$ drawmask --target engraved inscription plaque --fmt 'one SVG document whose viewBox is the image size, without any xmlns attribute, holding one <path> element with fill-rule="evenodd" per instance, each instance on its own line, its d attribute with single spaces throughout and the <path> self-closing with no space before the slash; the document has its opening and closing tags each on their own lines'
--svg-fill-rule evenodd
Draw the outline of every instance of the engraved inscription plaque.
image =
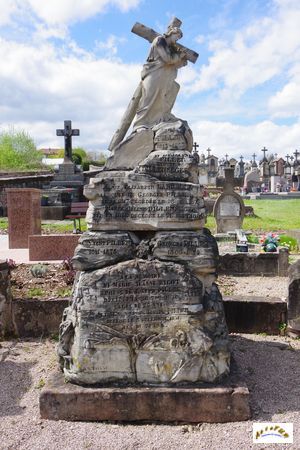
<svg viewBox="0 0 300 450">
<path fill-rule="evenodd" d="M 154 151 L 142 162 L 141 162 L 136 170 L 137 173 L 143 173 L 148 174 L 161 180 L 178 181 L 185 181 L 187 182 L 198 183 L 198 166 L 197 161 L 193 154 L 187 151 L 175 151 L 171 152 L 167 151 Z"/>
<path fill-rule="evenodd" d="M 160 383 L 165 382 L 195 381 L 204 377 L 202 360 L 204 352 L 207 359 L 215 357 L 216 348 L 211 332 L 207 332 L 204 325 L 206 312 L 203 305 L 203 284 L 182 265 L 169 262 L 135 260 L 117 264 L 112 267 L 90 272 L 81 272 L 72 307 L 72 320 L 79 325 L 76 329 L 72 356 L 64 370 L 68 379 L 81 383 L 101 381 L 119 381 Z M 216 378 L 222 368 L 215 365 L 214 369 Z"/>
<path fill-rule="evenodd" d="M 79 244 L 76 248 L 74 256 L 72 260 L 73 265 L 76 270 L 87 270 L 99 268 L 122 261 L 133 258 L 135 248 L 128 232 L 124 232 L 117 231 L 113 232 L 86 232 L 80 237 Z"/>
<path fill-rule="evenodd" d="M 101 177 L 91 180 L 91 184 L 85 187 L 85 196 L 90 199 L 90 204 L 86 218 L 89 230 L 112 230 L 117 229 L 121 230 L 166 229 L 196 229 L 204 225 L 205 215 L 204 201 L 201 195 L 199 185 L 191 183 L 160 181 L 148 175 L 133 174 L 120 176 L 119 172 L 108 177 Z"/>
<path fill-rule="evenodd" d="M 233 216 L 238 217 L 240 214 L 240 205 L 238 201 L 234 197 L 227 195 L 226 194 L 220 203 L 220 215 L 221 217 L 228 216 Z"/>
</svg>

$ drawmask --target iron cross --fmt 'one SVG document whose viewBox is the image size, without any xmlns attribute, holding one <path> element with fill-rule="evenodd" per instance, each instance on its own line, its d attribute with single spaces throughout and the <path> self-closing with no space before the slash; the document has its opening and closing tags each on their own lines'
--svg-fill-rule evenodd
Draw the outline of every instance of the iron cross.
<svg viewBox="0 0 300 450">
<path fill-rule="evenodd" d="M 71 162 L 72 160 L 72 136 L 79 136 L 80 134 L 80 130 L 78 129 L 72 129 L 72 124 L 71 120 L 65 120 L 64 123 L 64 129 L 57 129 L 56 131 L 56 135 L 59 136 L 64 136 L 65 140 L 64 151 L 64 162 Z"/>
<path fill-rule="evenodd" d="M 197 152 L 197 148 L 199 147 L 199 143 L 198 145 L 196 142 L 194 142 L 193 147 L 195 152 Z"/>
<path fill-rule="evenodd" d="M 268 150 L 267 150 L 265 146 L 264 147 L 261 151 L 264 153 L 263 161 L 267 160 L 265 155 Z"/>
</svg>

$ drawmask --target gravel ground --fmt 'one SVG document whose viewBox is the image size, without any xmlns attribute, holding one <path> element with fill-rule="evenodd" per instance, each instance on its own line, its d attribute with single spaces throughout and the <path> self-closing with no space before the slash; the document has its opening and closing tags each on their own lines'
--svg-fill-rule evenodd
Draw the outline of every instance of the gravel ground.
<svg viewBox="0 0 300 450">
<path fill-rule="evenodd" d="M 218 277 L 217 283 L 223 296 L 243 296 L 241 297 L 249 296 L 272 297 L 278 297 L 286 300 L 288 296 L 288 277 L 265 277 L 261 276 L 241 277 L 226 276 L 222 275 Z"/>
<path fill-rule="evenodd" d="M 221 424 L 199 424 L 195 426 L 150 424 L 146 425 L 70 422 L 41 420 L 39 416 L 38 402 L 39 394 L 49 375 L 56 368 L 55 343 L 49 340 L 19 340 L 2 342 L 0 349 L 0 378 L 1 382 L 0 403 L 0 449 L 20 450 L 99 449 L 103 450 L 134 449 L 201 449 L 217 450 L 238 449 L 279 449 L 283 448 L 300 449 L 300 365 L 299 361 L 300 349 L 300 341 L 281 336 L 243 335 L 231 335 L 232 351 L 233 357 L 244 376 L 249 389 L 252 414 L 252 421 Z M 294 444 L 260 446 L 252 443 L 252 422 L 294 422 Z"/>
</svg>

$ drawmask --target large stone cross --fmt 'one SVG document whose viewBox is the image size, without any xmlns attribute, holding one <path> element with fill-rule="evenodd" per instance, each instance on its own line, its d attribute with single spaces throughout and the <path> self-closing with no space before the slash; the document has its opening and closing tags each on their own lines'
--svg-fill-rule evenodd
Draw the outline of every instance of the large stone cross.
<svg viewBox="0 0 300 450">
<path fill-rule="evenodd" d="M 56 131 L 56 135 L 59 136 L 64 136 L 65 140 L 64 149 L 64 163 L 67 163 L 72 162 L 72 136 L 79 136 L 81 130 L 77 129 L 72 129 L 72 124 L 71 120 L 65 120 L 64 123 L 64 129 L 57 129 Z"/>
<path fill-rule="evenodd" d="M 159 33 L 152 29 L 142 24 L 137 22 L 133 27 L 131 31 L 139 36 L 144 38 L 151 43 L 158 36 L 162 34 L 160 33 Z M 181 51 L 185 53 L 187 60 L 193 63 L 195 63 L 199 55 L 194 51 L 178 43 L 176 43 L 176 47 L 180 49 Z M 168 29 L 172 27 L 180 27 L 182 23 L 178 18 L 173 18 L 170 23 L 168 27 Z"/>
<path fill-rule="evenodd" d="M 223 188 L 223 192 L 230 192 L 234 191 L 234 187 L 241 187 L 243 184 L 243 179 L 234 177 L 234 173 L 235 169 L 230 167 L 225 167 L 224 170 L 225 178 L 217 178 L 216 183 L 217 187 L 221 187 Z"/>
</svg>

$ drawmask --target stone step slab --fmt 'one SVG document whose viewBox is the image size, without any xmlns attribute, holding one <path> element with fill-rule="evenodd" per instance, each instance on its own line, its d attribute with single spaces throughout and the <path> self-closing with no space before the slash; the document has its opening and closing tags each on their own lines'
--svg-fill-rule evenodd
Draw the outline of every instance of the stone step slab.
<svg viewBox="0 0 300 450">
<path fill-rule="evenodd" d="M 151 387 L 147 388 L 131 387 L 83 387 L 69 383 L 65 383 L 62 373 L 55 373 L 48 382 L 46 388 L 41 392 L 39 402 L 41 418 L 53 420 L 84 421 L 112 421 L 139 422 L 156 422 L 199 423 L 203 422 L 216 423 L 242 421 L 250 419 L 249 394 L 248 388 L 242 383 L 232 386 L 204 387 Z"/>
</svg>

